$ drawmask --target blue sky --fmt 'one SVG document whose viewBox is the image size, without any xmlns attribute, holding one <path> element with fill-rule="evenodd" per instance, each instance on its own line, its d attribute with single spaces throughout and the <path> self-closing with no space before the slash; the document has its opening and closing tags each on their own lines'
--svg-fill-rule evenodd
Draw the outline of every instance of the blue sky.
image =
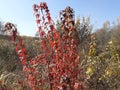
<svg viewBox="0 0 120 90">
<path fill-rule="evenodd" d="M 75 13 L 75 17 L 79 17 L 77 16 L 84 17 L 82 16 L 86 17 L 90 16 L 91 20 L 91 24 L 93 25 L 94 29 L 102 27 L 102 24 L 107 20 L 109 20 L 111 23 L 115 21 L 120 15 L 120 0 L 0 0 L 0 21 L 11 22 L 17 24 L 18 29 L 21 35 L 34 36 L 37 29 L 35 21 L 35 16 L 33 14 L 33 7 L 32 9 L 33 4 L 38 4 L 42 1 L 45 1 L 48 5 L 51 15 L 51 16 L 55 21 L 57 16 L 58 19 L 59 17 L 59 11 L 64 9 L 66 6 L 70 6 L 74 9 Z"/>
</svg>

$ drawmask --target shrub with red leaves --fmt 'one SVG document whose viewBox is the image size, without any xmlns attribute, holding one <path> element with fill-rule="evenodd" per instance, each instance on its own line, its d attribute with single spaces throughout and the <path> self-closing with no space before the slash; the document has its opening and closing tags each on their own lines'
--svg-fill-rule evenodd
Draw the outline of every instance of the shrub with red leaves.
<svg viewBox="0 0 120 90">
<path fill-rule="evenodd" d="M 41 2 L 40 5 L 35 4 L 33 5 L 34 13 L 36 17 L 36 21 L 40 38 L 40 51 L 42 51 L 41 54 L 35 56 L 37 57 L 33 58 L 28 58 L 28 54 L 24 44 L 21 37 L 17 35 L 17 30 L 14 24 L 10 23 L 6 23 L 5 27 L 5 31 L 10 30 L 12 31 L 12 34 L 13 42 L 16 42 L 16 51 L 21 63 L 23 67 L 23 71 L 25 72 L 26 76 L 26 78 L 30 87 L 34 90 L 45 90 L 43 89 L 52 90 L 77 90 L 79 89 L 84 90 L 83 82 L 81 82 L 78 80 L 78 76 L 80 72 L 81 68 L 78 66 L 79 58 L 80 60 L 80 55 L 78 49 L 78 37 L 77 32 L 75 26 L 74 16 L 74 12 L 72 8 L 70 7 L 66 7 L 66 9 L 61 11 L 60 14 L 60 18 L 62 25 L 61 27 L 62 29 L 61 33 L 57 32 L 59 31 L 55 29 L 55 25 L 52 19 L 51 18 L 49 10 L 47 5 L 45 2 Z"/>
</svg>

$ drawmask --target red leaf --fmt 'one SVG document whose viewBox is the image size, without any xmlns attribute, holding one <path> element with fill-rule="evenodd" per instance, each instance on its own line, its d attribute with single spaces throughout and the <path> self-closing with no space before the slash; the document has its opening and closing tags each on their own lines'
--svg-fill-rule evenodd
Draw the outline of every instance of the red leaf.
<svg viewBox="0 0 120 90">
<path fill-rule="evenodd" d="M 24 84 L 23 80 L 19 80 L 18 83 L 19 84 L 23 86 L 23 82 Z"/>
<path fill-rule="evenodd" d="M 24 65 L 26 64 L 26 59 L 25 59 L 21 61 L 21 64 Z"/>
<path fill-rule="evenodd" d="M 48 23 L 52 22 L 51 21 L 50 13 L 47 13 Z"/>
<path fill-rule="evenodd" d="M 38 9 L 34 9 L 34 13 L 37 13 L 38 11 Z"/>
<path fill-rule="evenodd" d="M 57 39 L 59 38 L 59 36 L 58 32 L 55 32 L 54 34 L 54 38 Z"/>
<path fill-rule="evenodd" d="M 2 84 L 2 80 L 0 80 L 0 84 Z"/>
<path fill-rule="evenodd" d="M 34 90 L 40 90 L 38 86 L 34 86 L 33 89 Z"/>
<path fill-rule="evenodd" d="M 43 31 L 41 32 L 40 33 L 40 37 L 46 36 L 44 35 L 47 34 Z"/>
<path fill-rule="evenodd" d="M 41 30 L 41 26 L 39 26 L 38 29 L 39 33 Z"/>
<path fill-rule="evenodd" d="M 36 3 L 35 5 L 34 3 L 33 8 L 36 9 L 37 7 Z"/>
<path fill-rule="evenodd" d="M 43 24 L 45 22 L 45 18 L 44 15 L 42 16 Z"/>
<path fill-rule="evenodd" d="M 54 45 L 53 41 L 50 41 L 50 46 L 53 47 Z"/>
<path fill-rule="evenodd" d="M 50 30 L 53 31 L 54 30 L 54 26 L 52 25 L 50 25 Z"/>
<path fill-rule="evenodd" d="M 41 14 L 36 14 L 36 18 L 39 19 L 40 15 Z"/>
<path fill-rule="evenodd" d="M 22 38 L 20 36 L 19 41 L 20 46 L 22 46 L 23 42 L 22 44 Z"/>
<path fill-rule="evenodd" d="M 37 22 L 35 23 L 40 24 L 41 19 L 40 21 L 39 19 L 35 21 Z"/>
</svg>

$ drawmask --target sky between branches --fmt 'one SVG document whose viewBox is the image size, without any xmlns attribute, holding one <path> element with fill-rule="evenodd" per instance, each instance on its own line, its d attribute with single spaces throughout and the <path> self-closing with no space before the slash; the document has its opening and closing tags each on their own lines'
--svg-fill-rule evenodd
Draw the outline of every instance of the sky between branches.
<svg viewBox="0 0 120 90">
<path fill-rule="evenodd" d="M 86 17 L 90 16 L 91 20 L 91 22 L 92 26 L 93 24 L 94 30 L 103 26 L 101 25 L 107 20 L 109 20 L 112 24 L 120 15 L 120 0 L 44 0 L 46 2 L 49 8 L 51 15 L 51 16 L 55 22 L 58 18 L 59 20 L 59 11 L 62 10 L 68 6 L 72 7 L 74 9 L 75 13 L 75 14 L 76 19 L 79 15 L 81 19 L 83 16 Z M 38 4 L 43 1 L 43 0 L 0 0 L 0 21 L 11 22 L 17 24 L 18 29 L 21 35 L 34 36 L 36 31 L 37 31 L 37 27 L 35 21 L 35 17 L 33 13 L 33 7 L 32 9 L 33 4 Z"/>
</svg>

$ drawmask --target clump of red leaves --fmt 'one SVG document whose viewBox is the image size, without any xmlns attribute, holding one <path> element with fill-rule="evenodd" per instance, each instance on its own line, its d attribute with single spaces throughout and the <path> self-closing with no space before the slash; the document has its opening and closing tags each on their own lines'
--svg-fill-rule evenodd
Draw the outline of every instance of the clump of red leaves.
<svg viewBox="0 0 120 90">
<path fill-rule="evenodd" d="M 62 25 L 61 27 L 62 29 L 61 33 L 57 32 L 59 31 L 55 29 L 55 25 L 51 18 L 49 10 L 47 5 L 45 2 L 41 2 L 40 5 L 34 4 L 33 9 L 34 9 L 34 13 L 36 17 L 36 21 L 40 37 L 40 49 L 42 52 L 41 54 L 36 56 L 35 58 L 29 59 L 27 58 L 28 56 L 24 43 L 22 42 L 22 38 L 19 36 L 17 36 L 17 30 L 15 26 L 11 23 L 7 23 L 5 26 L 5 31 L 7 30 L 11 30 L 12 32 L 13 43 L 15 40 L 16 42 L 16 51 L 21 63 L 23 66 L 23 70 L 26 74 L 26 78 L 29 84 L 33 90 L 43 90 L 43 86 L 45 85 L 49 85 L 47 87 L 48 90 L 76 90 L 80 89 L 84 90 L 83 83 L 82 81 L 81 84 L 78 80 L 78 76 L 80 72 L 80 67 L 79 69 L 78 64 L 80 57 L 80 55 L 78 49 L 78 36 L 76 32 L 74 17 L 74 12 L 72 8 L 70 7 L 68 7 L 60 12 L 60 18 Z M 42 72 L 44 73 L 41 73 L 38 69 L 40 65 L 44 65 L 46 67 Z"/>
</svg>

